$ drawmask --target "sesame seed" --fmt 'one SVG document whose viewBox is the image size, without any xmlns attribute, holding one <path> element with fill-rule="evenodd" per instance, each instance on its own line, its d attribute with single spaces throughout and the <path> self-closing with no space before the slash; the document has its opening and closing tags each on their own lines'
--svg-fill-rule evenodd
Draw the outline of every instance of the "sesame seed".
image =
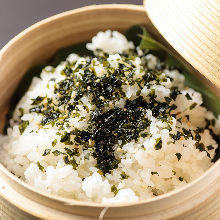
<svg viewBox="0 0 220 220">
<path fill-rule="evenodd" d="M 74 97 L 75 99 L 76 93 L 76 91 L 73 91 L 71 95 L 72 100 Z"/>
<path fill-rule="evenodd" d="M 99 98 L 104 101 L 106 99 L 102 96 L 99 97 Z"/>
<path fill-rule="evenodd" d="M 89 146 L 94 146 L 95 142 L 94 140 L 90 139 L 89 140 Z"/>
<path fill-rule="evenodd" d="M 117 148 L 117 152 L 123 152 L 123 149 L 121 148 Z"/>
</svg>

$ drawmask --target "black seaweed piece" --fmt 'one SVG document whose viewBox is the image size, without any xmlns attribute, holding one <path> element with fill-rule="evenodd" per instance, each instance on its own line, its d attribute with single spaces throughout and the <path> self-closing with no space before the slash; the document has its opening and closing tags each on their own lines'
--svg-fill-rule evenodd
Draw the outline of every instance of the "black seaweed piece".
<svg viewBox="0 0 220 220">
<path fill-rule="evenodd" d="M 175 140 L 179 140 L 181 138 L 182 134 L 181 132 L 177 131 L 177 133 L 175 134 L 170 134 L 171 138 Z"/>
<path fill-rule="evenodd" d="M 175 154 L 179 162 L 180 158 L 181 160 L 182 154 L 181 153 L 177 153 Z"/>
<path fill-rule="evenodd" d="M 161 138 L 158 138 L 154 147 L 156 151 L 157 150 L 160 150 L 162 147 L 162 142 Z"/>
</svg>

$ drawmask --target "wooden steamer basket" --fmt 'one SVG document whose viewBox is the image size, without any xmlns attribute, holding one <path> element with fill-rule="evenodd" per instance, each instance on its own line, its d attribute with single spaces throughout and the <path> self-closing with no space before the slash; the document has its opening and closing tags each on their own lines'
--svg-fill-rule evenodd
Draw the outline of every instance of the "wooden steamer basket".
<svg viewBox="0 0 220 220">
<path fill-rule="evenodd" d="M 115 205 L 107 205 L 78 201 L 64 198 L 48 194 L 35 189 L 22 181 L 9 172 L 4 166 L 0 164 L 0 218 L 5 220 L 10 219 L 59 219 L 96 219 L 104 217 L 104 219 L 174 219 L 220 219 L 220 160 L 218 160 L 207 172 L 193 182 L 182 188 L 152 199 L 145 201 Z M 42 21 L 32 26 L 24 31 L 8 43 L 0 52 L 0 86 L 1 90 L 0 97 L 0 101 L 1 118 L 3 116 L 12 94 L 25 72 L 32 66 L 50 57 L 60 48 L 73 44 L 88 40 L 99 31 L 109 29 L 124 31 L 134 24 L 144 24 L 149 31 L 154 35 L 157 40 L 166 43 L 153 27 L 143 7 L 131 5 L 101 5 L 99 6 L 91 6 L 63 13 Z M 213 87 L 214 91 L 217 93 L 217 87 Z"/>
</svg>

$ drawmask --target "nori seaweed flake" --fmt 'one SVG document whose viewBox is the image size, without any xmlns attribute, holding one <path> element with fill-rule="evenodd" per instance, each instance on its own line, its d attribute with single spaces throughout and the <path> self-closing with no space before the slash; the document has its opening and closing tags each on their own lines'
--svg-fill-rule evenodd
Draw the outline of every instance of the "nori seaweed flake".
<svg viewBox="0 0 220 220">
<path fill-rule="evenodd" d="M 53 148 L 57 143 L 57 139 L 55 139 L 52 143 Z"/>
<path fill-rule="evenodd" d="M 176 134 L 170 134 L 170 137 L 175 140 L 175 141 L 180 139 L 182 135 L 182 133 L 178 131 L 177 132 Z"/>
<path fill-rule="evenodd" d="M 21 121 L 19 125 L 19 128 L 20 134 L 24 134 L 23 133 L 29 124 L 29 121 Z"/>
<path fill-rule="evenodd" d="M 56 151 L 52 151 L 52 152 L 54 156 L 58 156 L 64 153 L 58 150 L 54 150 Z"/>
<path fill-rule="evenodd" d="M 130 177 L 124 172 L 123 171 L 120 175 L 122 180 L 124 179 L 128 179 Z"/>
<path fill-rule="evenodd" d="M 44 171 L 44 167 L 41 165 L 39 161 L 38 160 L 37 165 L 39 169 L 39 170 L 43 172 Z"/>
<path fill-rule="evenodd" d="M 18 110 L 19 110 L 20 114 L 19 118 L 21 118 L 24 114 L 24 109 L 20 107 Z"/>
<path fill-rule="evenodd" d="M 34 101 L 30 104 L 33 105 L 39 105 L 45 98 L 46 97 L 37 96 L 37 98 L 32 100 Z"/>
<path fill-rule="evenodd" d="M 113 191 L 114 195 L 115 196 L 116 196 L 118 192 L 119 191 L 115 185 L 112 185 L 111 190 L 112 193 Z"/>
<path fill-rule="evenodd" d="M 45 149 L 45 150 L 42 156 L 45 156 L 50 154 L 51 149 Z"/>
<path fill-rule="evenodd" d="M 184 180 L 183 177 L 179 177 L 178 179 L 182 182 Z"/>
<path fill-rule="evenodd" d="M 154 145 L 155 150 L 160 150 L 162 147 L 162 142 L 161 138 L 157 138 L 155 146 Z"/>
<path fill-rule="evenodd" d="M 186 96 L 187 100 L 192 100 L 191 95 L 190 97 L 189 93 L 186 93 L 185 98 Z"/>
<path fill-rule="evenodd" d="M 206 147 L 208 150 L 213 150 L 215 148 L 211 145 L 210 145 Z"/>
<path fill-rule="evenodd" d="M 189 108 L 190 110 L 194 109 L 197 105 L 197 103 L 192 103 L 194 104 L 191 104 Z"/>
<path fill-rule="evenodd" d="M 193 137 L 192 134 L 191 130 L 190 129 L 188 130 L 184 128 L 182 128 L 185 139 L 190 139 L 188 138 Z"/>
<path fill-rule="evenodd" d="M 181 93 L 177 87 L 172 87 L 171 89 L 170 98 L 174 100 L 175 101 L 178 95 L 181 94 Z"/>
<path fill-rule="evenodd" d="M 182 154 L 181 153 L 177 153 L 175 154 L 179 162 L 180 158 L 181 160 Z"/>
</svg>

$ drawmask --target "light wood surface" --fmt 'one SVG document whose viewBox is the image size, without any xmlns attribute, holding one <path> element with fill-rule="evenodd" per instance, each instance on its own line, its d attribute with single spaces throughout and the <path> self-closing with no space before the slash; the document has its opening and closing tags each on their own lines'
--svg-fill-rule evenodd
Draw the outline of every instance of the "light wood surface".
<svg viewBox="0 0 220 220">
<path fill-rule="evenodd" d="M 197 70 L 210 80 L 213 83 L 220 87 L 220 0 L 144 0 L 144 6 L 151 21 L 156 28 L 166 40 L 166 41 L 172 45 L 179 54 Z"/>
<path fill-rule="evenodd" d="M 191 219 L 217 219 L 220 215 L 220 204 L 219 200 L 220 196 L 220 161 L 218 161 L 204 174 L 194 182 L 190 183 L 185 187 L 150 200 L 133 203 L 114 205 L 105 205 L 79 201 L 53 196 L 35 189 L 25 183 L 13 175 L 5 168 L 0 163 L 0 195 L 5 199 L 1 202 L 10 208 L 16 206 L 20 211 L 19 216 L 25 212 L 37 217 L 44 219 L 98 219 L 100 214 L 104 214 L 104 219 Z M 35 64 L 50 57 L 57 49 L 89 39 L 97 32 L 101 30 L 111 29 L 115 29 L 123 32 L 132 25 L 137 24 L 144 24 L 157 40 L 164 41 L 159 34 L 153 27 L 145 12 L 143 7 L 131 5 L 102 5 L 100 6 L 92 6 L 63 13 L 45 20 L 29 28 L 17 36 L 0 51 L 0 88 L 1 86 L 0 100 L 1 114 L 7 104 L 15 88 L 25 71 Z M 217 92 L 217 87 L 213 86 L 213 89 Z M 28 215 L 24 213 L 24 219 Z M 7 203 L 3 202 L 7 199 Z M 14 216 L 16 220 L 16 213 Z"/>
</svg>

